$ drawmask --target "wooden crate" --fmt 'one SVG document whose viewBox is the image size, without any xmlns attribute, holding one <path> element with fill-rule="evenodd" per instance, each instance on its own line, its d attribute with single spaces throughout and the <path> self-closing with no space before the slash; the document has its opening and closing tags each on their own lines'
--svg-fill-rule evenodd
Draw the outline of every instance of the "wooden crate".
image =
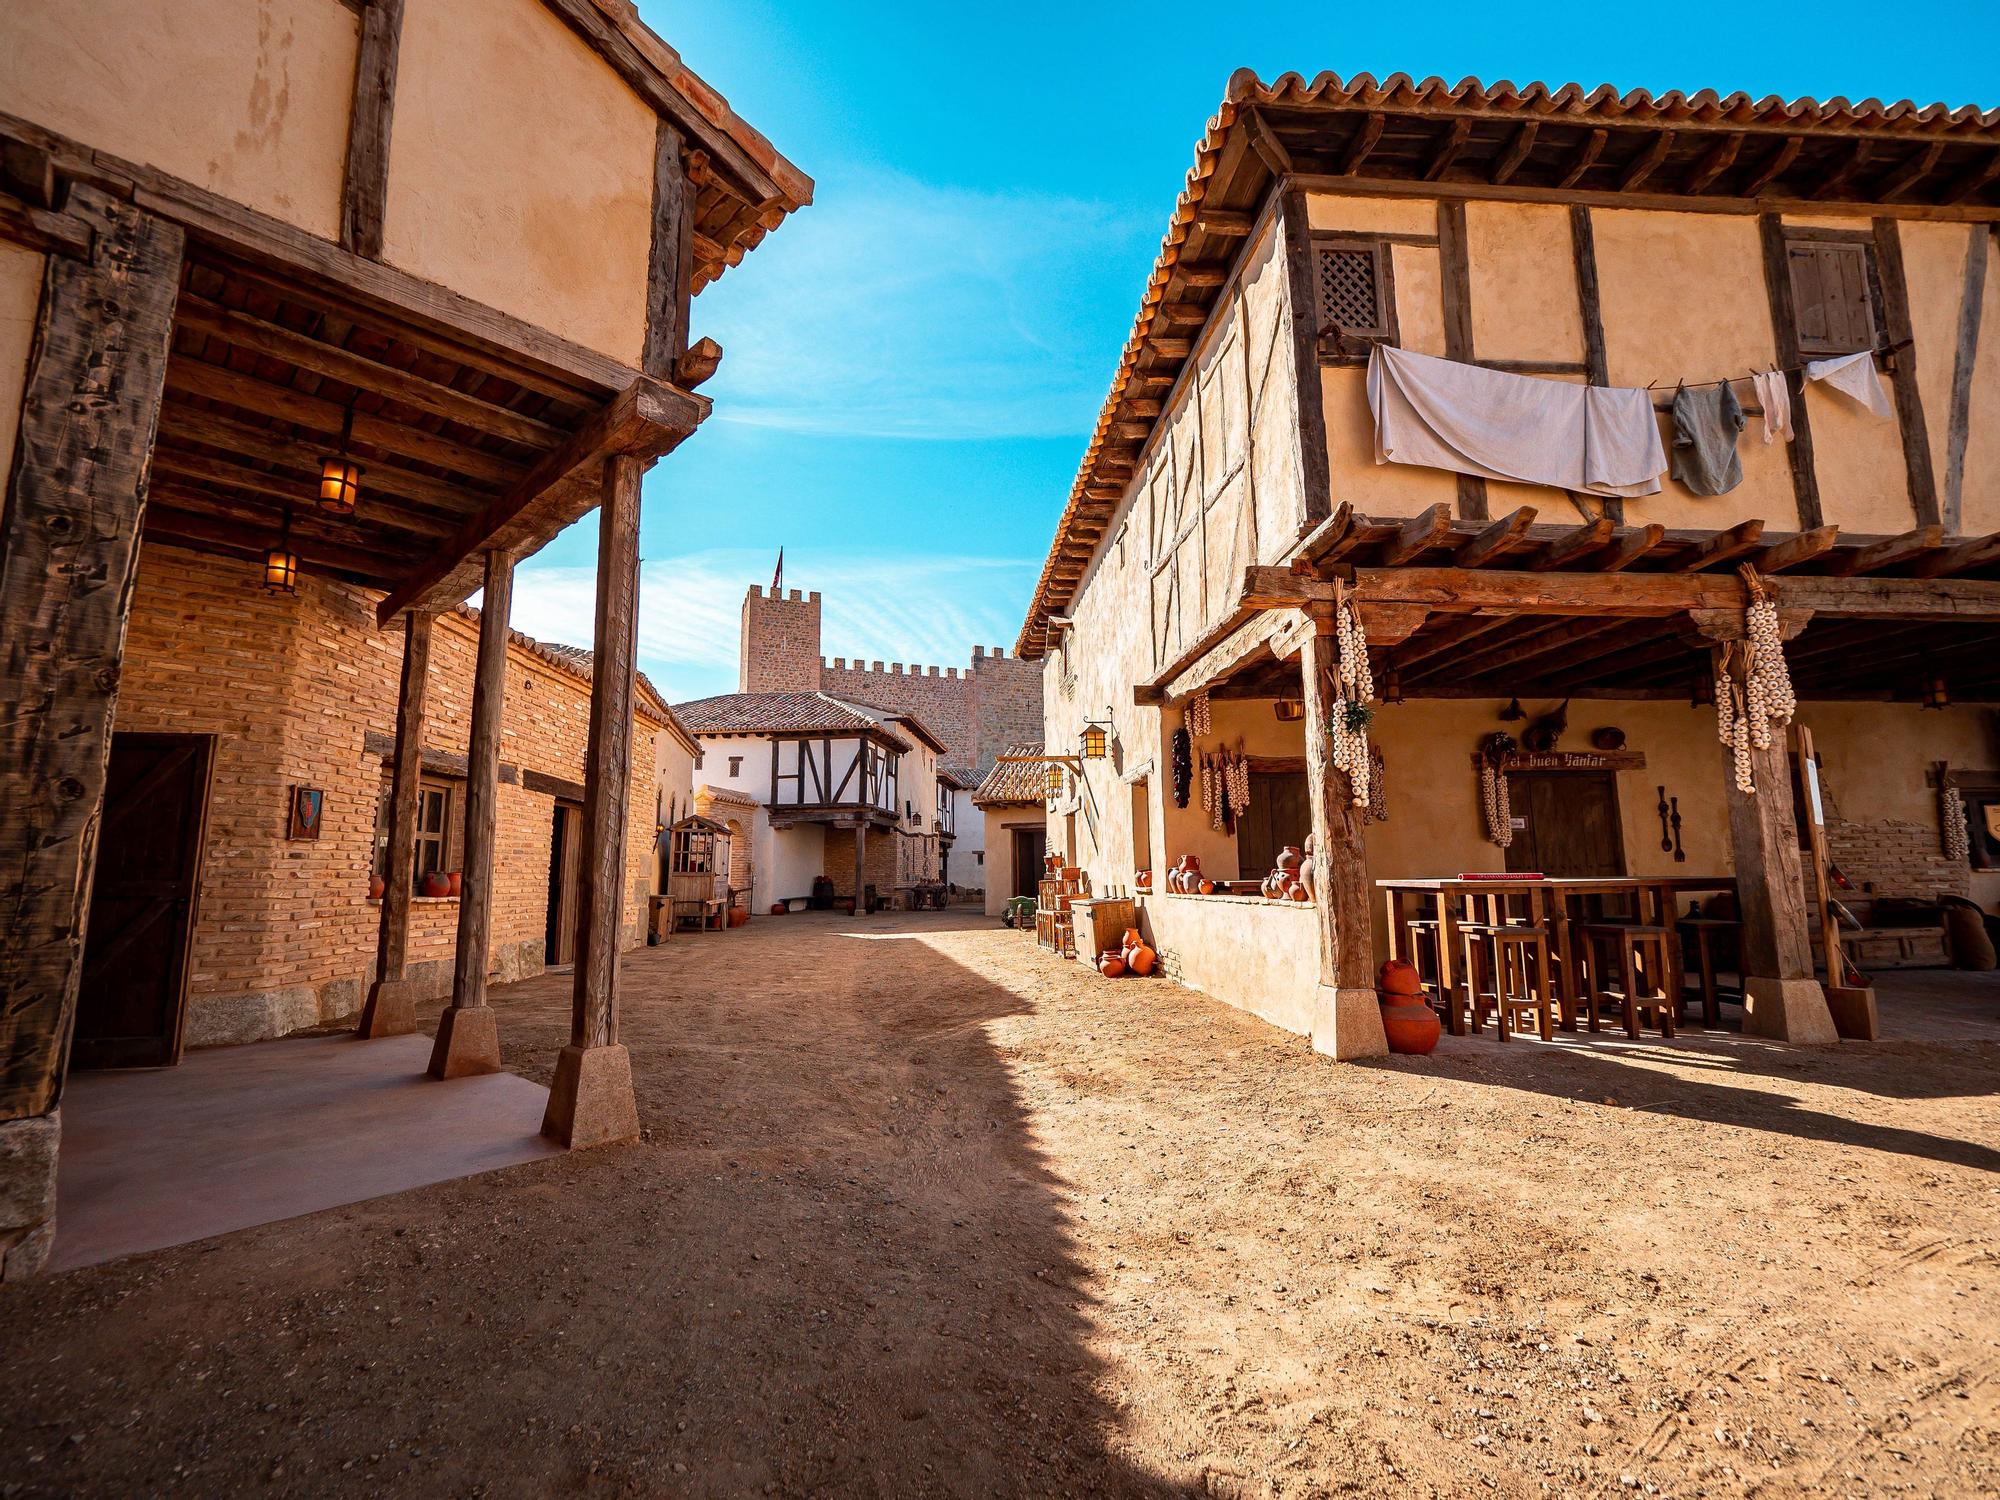
<svg viewBox="0 0 2000 1500">
<path fill-rule="evenodd" d="M 1131 897 L 1102 897 L 1091 899 L 1080 899 L 1074 902 L 1075 946 L 1078 955 L 1083 961 L 1093 963 L 1102 951 L 1120 947 L 1125 931 L 1137 926 L 1135 902 Z"/>
</svg>

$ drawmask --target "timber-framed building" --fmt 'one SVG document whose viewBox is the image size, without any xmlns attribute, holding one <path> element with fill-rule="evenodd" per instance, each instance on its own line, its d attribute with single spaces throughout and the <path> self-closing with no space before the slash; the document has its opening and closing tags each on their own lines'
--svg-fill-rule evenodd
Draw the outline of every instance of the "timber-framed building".
<svg viewBox="0 0 2000 1500">
<path fill-rule="evenodd" d="M 1087 723 L 1109 726 L 1111 755 L 1082 761 L 1047 807 L 1051 840 L 1104 891 L 1151 883 L 1139 906 L 1170 971 L 1349 1057 L 1383 1049 L 1372 976 L 1392 937 L 1377 881 L 1597 861 L 1626 874 L 1730 873 L 1738 885 L 1747 1028 L 1777 1037 L 1833 1037 L 1814 955 L 1785 734 L 1750 752 L 1752 795 L 1739 790 L 1706 697 L 1719 651 L 1741 649 L 1751 568 L 1777 602 L 1802 724 L 1814 729 L 1834 851 L 1857 890 L 2000 898 L 1983 810 L 2000 792 L 2000 396 L 1999 111 L 1774 99 L 1287 75 L 1269 84 L 1240 71 L 1204 135 L 1040 578 L 1018 654 L 1046 660 L 1047 749 L 1070 755 Z M 1678 387 L 1730 390 L 1746 414 L 1733 482 L 1595 486 L 1473 462 L 1384 462 L 1368 382 L 1424 356 L 1449 409 L 1478 371 L 1651 397 L 1665 451 Z M 1331 757 L 1340 610 L 1351 603 L 1364 630 L 1379 702 L 1369 732 L 1382 769 L 1365 813 Z M 1219 882 L 1263 876 L 1275 849 L 1312 836 L 1313 904 L 1174 893 L 1161 877 L 1186 853 Z M 1507 758 L 1518 839 L 1484 819 L 1475 758 L 1491 736 L 1537 722 L 1569 732 L 1545 760 Z M 1222 751 L 1248 764 L 1248 816 L 1212 814 L 1175 786 L 1175 736 L 1192 725 L 1191 755 Z M 1792 430 L 1766 443 L 1753 374 L 1775 381 Z M 1954 800 L 1974 809 L 1969 857 L 1947 827 Z M 1589 850 L 1535 841 L 1561 826 L 1588 829 Z M 1451 410 L 1473 428 L 1495 416 L 1477 402 Z"/>
<path fill-rule="evenodd" d="M 719 347 L 690 333 L 690 300 L 811 198 L 812 185 L 619 0 L 22 0 L 0 12 L 0 935 L 0 1257 L 9 1276 L 35 1270 L 50 1246 L 60 1110 L 83 976 L 108 943 L 155 955 L 146 1022 L 177 1046 L 212 808 L 293 887 L 239 925 L 277 947 L 321 944 L 365 910 L 376 937 L 353 979 L 364 1038 L 413 1030 L 412 880 L 443 804 L 424 788 L 440 722 L 462 733 L 462 893 L 455 905 L 451 994 L 429 1064 L 442 1080 L 499 1066 L 487 984 L 516 914 L 496 911 L 498 836 L 531 771 L 548 797 L 572 800 L 578 859 L 564 921 L 575 966 L 573 1032 L 558 1061 L 543 1130 L 567 1146 L 630 1138 L 639 1128 L 618 1022 L 617 959 L 650 879 L 654 754 L 642 724 L 671 718 L 635 675 L 640 477 L 704 421 Z M 594 510 L 599 513 L 595 629 L 574 771 L 556 776 L 521 750 L 554 715 L 507 624 L 515 563 Z M 377 778 L 390 781 L 379 917 L 366 907 Z M 149 722 L 144 764 L 120 753 L 127 690 Z M 434 624 L 480 589 L 476 641 L 463 642 Z M 434 701 L 433 639 L 465 676 Z M 311 895 L 328 880 L 349 894 L 331 926 Z M 108 873 L 124 875 L 124 909 L 92 911 Z M 401 680 L 374 708 L 374 666 Z"/>
</svg>

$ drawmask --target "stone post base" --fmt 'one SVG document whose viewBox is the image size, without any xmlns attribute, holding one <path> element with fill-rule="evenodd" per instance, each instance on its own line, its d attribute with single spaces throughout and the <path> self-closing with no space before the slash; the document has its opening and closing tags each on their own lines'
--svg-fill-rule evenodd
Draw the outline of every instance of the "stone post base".
<svg viewBox="0 0 2000 1500">
<path fill-rule="evenodd" d="M 1839 1040 L 1825 994 L 1816 978 L 1779 979 L 1749 976 L 1744 979 L 1744 1034 L 1804 1044 L 1833 1044 Z"/>
<path fill-rule="evenodd" d="M 615 1044 L 597 1047 L 565 1046 L 559 1055 L 541 1132 L 573 1150 L 638 1138 L 639 1123 L 627 1049 Z"/>
<path fill-rule="evenodd" d="M 371 985 L 356 1033 L 361 1040 L 413 1033 L 417 1030 L 414 987 L 406 980 L 382 980 Z"/>
<path fill-rule="evenodd" d="M 446 1007 L 441 1015 L 428 1068 L 430 1077 L 445 1079 L 497 1072 L 500 1068 L 496 1013 L 490 1006 L 453 1006 Z"/>
<path fill-rule="evenodd" d="M 47 1261 L 55 1239 L 56 1187 L 60 1125 L 59 1110 L 47 1114 L 0 1122 L 0 1282 L 24 1279 L 38 1273 Z"/>
<path fill-rule="evenodd" d="M 1343 988 L 1322 984 L 1316 989 L 1311 1040 L 1315 1051 L 1339 1060 L 1346 1060 L 1387 1055 L 1389 1051 L 1382 1021 L 1379 997 L 1373 989 Z"/>
</svg>

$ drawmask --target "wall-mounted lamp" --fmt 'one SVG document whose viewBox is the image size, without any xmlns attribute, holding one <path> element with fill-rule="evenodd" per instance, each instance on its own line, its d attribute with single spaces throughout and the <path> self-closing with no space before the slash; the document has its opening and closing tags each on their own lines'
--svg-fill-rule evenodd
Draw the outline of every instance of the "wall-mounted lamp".
<svg viewBox="0 0 2000 1500">
<path fill-rule="evenodd" d="M 1081 735 L 1079 753 L 1084 759 L 1100 759 L 1106 755 L 1108 747 L 1108 727 L 1095 722 L 1086 722 Z"/>
<path fill-rule="evenodd" d="M 276 593 L 292 594 L 296 591 L 299 569 L 298 557 L 290 547 L 291 509 L 287 507 L 284 513 L 279 544 L 265 552 L 263 582 L 266 589 Z"/>
<path fill-rule="evenodd" d="M 1946 681 L 1941 675 L 1933 674 L 1928 678 L 1923 697 L 1922 708 L 1927 709 L 1942 710 L 1951 706 Z"/>
<path fill-rule="evenodd" d="M 339 454 L 323 457 L 318 499 L 318 507 L 327 513 L 343 517 L 352 515 L 356 509 L 363 470 L 350 456 L 353 410 L 351 404 L 345 413 Z"/>
<path fill-rule="evenodd" d="M 1063 793 L 1065 783 L 1064 768 L 1060 762 L 1051 762 L 1046 766 L 1045 785 L 1047 796 L 1058 797 Z"/>
</svg>

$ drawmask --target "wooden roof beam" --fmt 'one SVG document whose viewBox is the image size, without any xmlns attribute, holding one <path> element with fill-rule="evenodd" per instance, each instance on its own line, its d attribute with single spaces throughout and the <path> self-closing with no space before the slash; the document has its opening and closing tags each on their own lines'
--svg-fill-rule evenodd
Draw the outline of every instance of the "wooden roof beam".
<svg viewBox="0 0 2000 1500">
<path fill-rule="evenodd" d="M 1804 136 L 1793 135 L 1785 138 L 1774 152 L 1744 186 L 1740 196 L 1752 200 L 1790 167 L 1799 155 L 1804 145 Z"/>
<path fill-rule="evenodd" d="M 1226 238 L 1239 238 L 1248 236 L 1254 226 L 1254 217 L 1251 213 L 1204 207 L 1198 210 L 1192 227 L 1208 234 Z"/>
<path fill-rule="evenodd" d="M 1733 562 L 1758 546 L 1764 527 L 1762 519 L 1750 519 L 1713 535 L 1676 563 L 1675 571 L 1697 572 Z"/>
<path fill-rule="evenodd" d="M 658 457 L 692 433 L 711 407 L 707 399 L 642 376 L 575 431 L 561 447 L 543 457 L 523 478 L 465 523 L 451 541 L 378 605 L 378 624 L 385 626 L 409 607 L 437 607 L 456 602 L 477 585 L 476 571 L 467 566 L 479 553 L 496 548 L 518 549 L 537 544 L 596 506 L 601 470 L 615 456 Z"/>
<path fill-rule="evenodd" d="M 1735 162 L 1745 138 L 1739 134 L 1732 133 L 1722 137 L 1705 154 L 1689 178 L 1685 190 L 1690 195 L 1702 195 L 1714 181 Z"/>
<path fill-rule="evenodd" d="M 1838 539 L 1839 527 L 1827 525 L 1800 533 L 1783 541 L 1763 547 L 1747 560 L 1759 573 L 1774 574 L 1818 558 L 1832 550 Z"/>
<path fill-rule="evenodd" d="M 1553 570 L 1601 548 L 1610 540 L 1615 528 L 1612 520 L 1602 518 L 1577 526 L 1555 540 L 1545 544 L 1525 562 L 1527 570 L 1538 572 Z"/>
<path fill-rule="evenodd" d="M 1387 117 L 1380 111 L 1370 111 L 1359 123 L 1354 134 L 1343 149 L 1336 170 L 1336 175 L 1347 176 L 1355 175 L 1366 161 L 1383 134 Z"/>
<path fill-rule="evenodd" d="M 1609 138 L 1608 130 L 1597 128 L 1588 132 L 1566 171 L 1557 184 L 1558 188 L 1569 188 L 1575 185 L 1596 162 Z"/>
<path fill-rule="evenodd" d="M 1503 555 L 1522 541 L 1537 516 L 1535 507 L 1524 506 L 1495 521 L 1460 545 L 1454 554 L 1453 565 L 1464 568 L 1476 568 Z"/>
<path fill-rule="evenodd" d="M 1983 164 L 1966 172 L 1940 196 L 1945 205 L 1955 205 L 1971 197 L 2000 175 L 2000 150 L 1992 150 Z"/>
<path fill-rule="evenodd" d="M 1943 527 L 1930 524 L 1864 547 L 1836 553 L 1827 562 L 1827 572 L 1834 577 L 1850 577 L 1886 570 L 1942 548 Z"/>
<path fill-rule="evenodd" d="M 1887 177 L 1875 194 L 1882 201 L 1890 203 L 1933 171 L 1943 152 L 1944 143 L 1938 140 L 1914 155 Z"/>
<path fill-rule="evenodd" d="M 1422 513 L 1403 522 L 1395 535 L 1383 548 L 1380 558 L 1381 566 L 1397 566 L 1443 542 L 1450 532 L 1452 524 L 1452 507 L 1440 502 Z"/>
<path fill-rule="evenodd" d="M 1622 571 L 1660 545 L 1664 540 L 1666 529 L 1663 524 L 1654 523 L 1616 533 L 1609 548 L 1594 564 L 1598 571 L 1609 573 Z"/>
<path fill-rule="evenodd" d="M 1618 181 L 1620 190 L 1626 192 L 1636 191 L 1652 176 L 1668 156 L 1678 133 L 1670 129 L 1659 131 L 1655 138 L 1625 170 Z"/>
<path fill-rule="evenodd" d="M 1485 617 L 1455 617 L 1430 625 L 1404 645 L 1391 651 L 1390 657 L 1400 670 L 1406 670 L 1457 649 L 1472 640 L 1505 628 L 1517 621 L 1517 616 L 1496 615 Z"/>
<path fill-rule="evenodd" d="M 2000 564 L 2000 532 L 1945 547 L 1915 560 L 1910 572 L 1919 577 L 1946 577 L 1984 567 Z"/>
<path fill-rule="evenodd" d="M 1518 126 L 1504 151 L 1496 162 L 1488 179 L 1495 185 L 1505 185 L 1515 174 L 1531 152 L 1539 133 L 1539 122 L 1530 119 Z"/>
<path fill-rule="evenodd" d="M 1810 194 L 1812 201 L 1824 201 L 1837 198 L 1846 192 L 1851 182 L 1871 160 L 1877 143 L 1874 139 L 1864 137 L 1855 140 L 1838 167 Z"/>
<path fill-rule="evenodd" d="M 1239 121 L 1247 132 L 1251 149 L 1274 178 L 1289 176 L 1293 169 L 1289 153 L 1273 132 L 1261 109 L 1253 108 L 1239 115 Z"/>
<path fill-rule="evenodd" d="M 1422 177 L 1424 181 L 1438 181 L 1462 151 L 1470 133 L 1472 121 L 1469 117 L 1461 117 L 1454 122 L 1438 143 L 1426 164 Z"/>
</svg>

